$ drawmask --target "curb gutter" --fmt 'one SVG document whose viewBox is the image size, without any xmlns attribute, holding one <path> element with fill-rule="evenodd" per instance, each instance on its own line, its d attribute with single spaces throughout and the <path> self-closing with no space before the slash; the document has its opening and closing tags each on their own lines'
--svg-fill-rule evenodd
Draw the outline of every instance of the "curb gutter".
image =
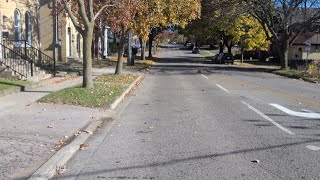
<svg viewBox="0 0 320 180">
<path fill-rule="evenodd" d="M 30 180 L 46 180 L 51 178 L 58 174 L 59 170 L 67 163 L 80 148 L 81 144 L 84 144 L 86 141 L 92 134 L 103 122 L 104 121 L 98 120 L 94 121 L 92 121 L 85 130 L 70 143 L 62 148 L 55 154 L 45 163 L 34 173 L 27 179 Z M 114 103 L 110 105 L 110 109 L 114 110 L 118 105 L 118 104 L 124 100 L 124 99 L 128 94 L 134 87 L 137 84 L 142 80 L 142 76 L 139 76 L 126 90 Z M 85 133 L 85 132 L 89 132 L 90 133 Z"/>
<path fill-rule="evenodd" d="M 125 92 L 110 105 L 110 109 L 113 110 L 118 106 L 120 102 L 124 100 L 128 93 L 133 89 L 135 85 L 139 83 L 142 79 L 142 76 L 139 76 L 126 90 Z"/>
<path fill-rule="evenodd" d="M 83 144 L 91 135 L 91 133 L 82 133 L 74 139 L 71 143 L 61 149 L 55 154 L 44 164 L 32 175 L 27 179 L 30 180 L 46 180 L 51 178 L 55 175 L 56 175 L 58 170 L 66 164 L 68 160 L 70 160 L 75 153 L 79 150 L 81 144 Z M 93 132 L 101 125 L 102 121 L 94 121 L 89 124 L 89 125 L 84 132 Z"/>
</svg>

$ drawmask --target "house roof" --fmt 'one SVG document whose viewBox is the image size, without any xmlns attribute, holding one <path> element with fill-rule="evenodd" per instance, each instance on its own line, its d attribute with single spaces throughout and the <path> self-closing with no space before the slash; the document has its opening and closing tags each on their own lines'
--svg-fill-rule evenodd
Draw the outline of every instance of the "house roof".
<svg viewBox="0 0 320 180">
<path fill-rule="evenodd" d="M 293 45 L 305 45 L 307 40 L 310 39 L 311 41 L 311 45 L 320 45 L 320 33 L 312 32 L 308 33 L 306 33 L 298 36 L 293 43 Z"/>
</svg>

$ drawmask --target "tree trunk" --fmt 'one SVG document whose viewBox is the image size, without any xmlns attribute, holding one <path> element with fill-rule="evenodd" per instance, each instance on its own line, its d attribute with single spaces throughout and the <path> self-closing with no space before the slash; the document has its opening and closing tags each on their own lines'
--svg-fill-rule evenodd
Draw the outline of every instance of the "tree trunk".
<svg viewBox="0 0 320 180">
<path fill-rule="evenodd" d="M 230 45 L 228 43 L 228 53 L 232 53 L 232 46 L 233 46 L 231 42 Z"/>
<path fill-rule="evenodd" d="M 93 35 L 93 24 L 92 26 L 87 28 L 89 29 L 83 35 L 83 82 L 82 87 L 85 88 L 92 90 L 93 90 L 94 86 L 93 87 L 92 69 L 92 51 L 91 51 Z"/>
<path fill-rule="evenodd" d="M 131 66 L 132 56 L 132 30 L 129 30 L 128 33 L 128 44 L 127 51 L 128 49 L 127 56 L 127 65 L 130 66 Z"/>
<path fill-rule="evenodd" d="M 219 43 L 219 54 L 222 53 L 223 53 L 224 47 L 223 39 L 221 38 L 220 42 Z"/>
<path fill-rule="evenodd" d="M 119 75 L 122 74 L 123 59 L 124 47 L 126 40 L 126 34 L 123 29 L 120 39 L 120 41 L 118 49 L 118 58 L 116 68 L 115 74 Z"/>
<path fill-rule="evenodd" d="M 244 48 L 241 48 L 241 63 L 245 62 L 244 61 Z"/>
<path fill-rule="evenodd" d="M 153 57 L 152 56 L 152 46 L 153 40 L 153 36 L 151 33 L 149 36 L 149 58 Z"/>
<path fill-rule="evenodd" d="M 278 47 L 279 57 L 280 55 L 281 68 L 285 70 L 288 70 L 288 59 L 289 43 L 289 39 L 285 36 L 284 36 L 281 41 L 281 43 L 276 43 Z"/>
<path fill-rule="evenodd" d="M 140 41 L 142 42 L 141 45 L 141 59 L 144 60 L 145 60 L 145 55 L 146 45 L 146 41 L 144 40 Z"/>
</svg>

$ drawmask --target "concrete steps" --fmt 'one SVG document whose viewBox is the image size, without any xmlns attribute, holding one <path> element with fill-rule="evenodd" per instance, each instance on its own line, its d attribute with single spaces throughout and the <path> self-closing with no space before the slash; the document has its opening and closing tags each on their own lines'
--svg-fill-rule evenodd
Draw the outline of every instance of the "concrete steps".
<svg viewBox="0 0 320 180">
<path fill-rule="evenodd" d="M 27 78 L 23 77 L 9 68 L 3 65 L 0 65 L 0 78 L 2 78 L 14 80 L 25 80 L 29 81 L 36 82 L 42 81 L 49 78 L 51 78 L 54 76 L 51 74 L 47 74 L 45 70 L 42 70 L 38 67 L 34 67 L 33 74 L 33 76 L 31 76 L 31 70 L 28 71 L 28 73 Z"/>
</svg>

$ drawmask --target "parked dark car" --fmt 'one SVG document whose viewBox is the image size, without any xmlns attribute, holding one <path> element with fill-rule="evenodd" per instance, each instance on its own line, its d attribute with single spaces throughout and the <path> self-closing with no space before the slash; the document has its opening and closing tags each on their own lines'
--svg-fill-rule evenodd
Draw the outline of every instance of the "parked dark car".
<svg viewBox="0 0 320 180">
<path fill-rule="evenodd" d="M 212 62 L 217 62 L 219 54 L 215 54 L 215 55 L 211 57 Z"/>
<path fill-rule="evenodd" d="M 233 64 L 234 62 L 234 58 L 232 54 L 230 53 L 220 53 L 217 59 L 217 62 L 221 64 L 229 63 Z"/>
<path fill-rule="evenodd" d="M 197 47 L 196 47 L 192 49 L 192 53 L 195 54 L 199 54 L 200 53 L 200 49 Z"/>
<path fill-rule="evenodd" d="M 225 63 L 229 63 L 233 64 L 234 62 L 234 58 L 232 54 L 230 53 L 225 53 L 222 58 L 222 62 Z"/>
</svg>

